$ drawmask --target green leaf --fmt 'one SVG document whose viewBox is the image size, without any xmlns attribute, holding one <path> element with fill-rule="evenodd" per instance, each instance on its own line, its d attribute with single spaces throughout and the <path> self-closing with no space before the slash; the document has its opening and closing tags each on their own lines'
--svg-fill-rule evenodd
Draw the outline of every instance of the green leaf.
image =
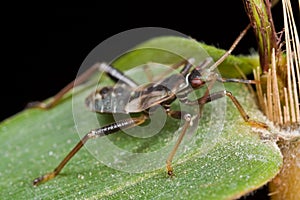
<svg viewBox="0 0 300 200">
<path fill-rule="evenodd" d="M 137 66 L 149 62 L 151 58 L 153 63 L 154 62 L 170 64 L 181 60 L 181 57 L 188 58 L 194 57 L 198 62 L 204 60 L 202 59 L 208 56 L 212 57 L 215 62 L 227 51 L 221 49 L 198 42 L 192 39 L 181 38 L 175 37 L 169 36 L 171 37 L 158 37 L 154 39 L 147 41 L 133 50 L 128 52 L 126 56 L 122 57 L 115 62 L 115 65 L 122 66 L 122 69 L 128 69 L 133 66 Z M 234 56 L 230 55 L 218 68 L 219 72 L 225 77 L 232 78 L 242 77 L 239 71 L 235 70 L 238 66 L 242 72 L 247 75 L 253 72 L 253 69 L 256 69 L 259 64 L 259 59 L 257 55 L 245 56 Z"/>
<path fill-rule="evenodd" d="M 206 105 L 193 140 L 185 145 L 181 146 L 181 152 L 177 153 L 173 162 L 175 177 L 169 178 L 166 174 L 164 164 L 155 160 L 145 160 L 145 166 L 153 163 L 162 165 L 158 169 L 141 173 L 130 173 L 114 169 L 103 164 L 90 153 L 94 146 L 104 144 L 106 140 L 123 149 L 144 153 L 156 151 L 164 147 L 169 141 L 173 141 L 178 124 L 177 120 L 168 120 L 163 128 L 162 133 L 150 138 L 140 139 L 122 133 L 118 133 L 91 141 L 87 142 L 87 149 L 83 148 L 66 166 L 58 177 L 37 187 L 32 187 L 32 180 L 45 173 L 53 170 L 56 166 L 80 139 L 79 135 L 86 133 L 91 129 L 98 128 L 88 119 L 92 119 L 96 116 L 84 107 L 84 99 L 95 88 L 88 84 L 84 84 L 72 96 L 68 95 L 55 107 L 47 111 L 36 109 L 28 109 L 0 123 L 1 148 L 0 177 L 0 199 L 56 199 L 60 198 L 69 199 L 165 199 L 228 199 L 237 198 L 265 184 L 278 173 L 282 162 L 281 154 L 274 142 L 260 139 L 260 131 L 252 128 L 244 122 L 230 100 L 219 100 Z M 236 96 L 250 116 L 258 120 L 265 119 L 255 105 L 253 98 L 244 85 L 240 84 L 229 84 L 225 86 Z M 194 40 L 168 37 L 150 41 L 153 45 L 158 44 L 170 49 L 169 43 L 172 38 L 172 48 L 179 50 L 188 56 L 197 52 L 198 43 Z M 131 66 L 136 66 L 137 62 L 144 63 L 144 57 L 140 56 L 131 57 L 128 53 L 114 64 L 121 69 L 127 69 Z M 225 110 L 214 110 L 217 104 L 226 110 L 224 114 L 224 121 L 211 121 Z M 102 124 L 108 122 L 113 119 L 105 114 L 98 118 Z M 100 156 L 112 156 L 109 148 L 100 152 Z M 103 77 L 100 87 L 112 83 L 108 78 Z M 163 161 L 167 158 L 169 151 L 162 151 L 160 156 Z M 214 125 L 221 127 L 220 131 L 213 131 Z M 162 59 L 159 54 L 154 54 L 157 59 Z M 175 63 L 174 62 L 170 59 L 165 63 Z M 142 76 L 133 73 L 134 77 Z"/>
</svg>

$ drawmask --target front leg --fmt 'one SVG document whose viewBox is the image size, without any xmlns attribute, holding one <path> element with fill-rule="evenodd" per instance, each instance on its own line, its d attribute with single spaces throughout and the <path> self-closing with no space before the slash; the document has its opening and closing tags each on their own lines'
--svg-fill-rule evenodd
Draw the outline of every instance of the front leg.
<svg viewBox="0 0 300 200">
<path fill-rule="evenodd" d="M 190 127 L 191 122 L 192 118 L 190 114 L 182 112 L 183 111 L 168 111 L 168 115 L 176 119 L 181 119 L 182 115 L 185 121 L 180 134 L 175 144 L 166 161 L 166 165 L 167 173 L 169 176 L 173 176 L 174 174 L 173 172 L 172 161 L 178 148 L 182 141 L 182 140 L 186 133 L 188 128 Z"/>
<path fill-rule="evenodd" d="M 234 104 L 237 109 L 244 120 L 246 122 L 252 126 L 255 127 L 259 128 L 263 128 L 265 129 L 269 127 L 264 123 L 257 121 L 251 120 L 250 118 L 242 106 L 238 101 L 232 94 L 232 93 L 226 90 L 222 91 L 209 94 L 208 96 L 204 96 L 198 99 L 197 102 L 200 105 L 204 105 L 204 104 L 214 100 L 216 100 L 225 96 L 229 97 Z"/>
</svg>

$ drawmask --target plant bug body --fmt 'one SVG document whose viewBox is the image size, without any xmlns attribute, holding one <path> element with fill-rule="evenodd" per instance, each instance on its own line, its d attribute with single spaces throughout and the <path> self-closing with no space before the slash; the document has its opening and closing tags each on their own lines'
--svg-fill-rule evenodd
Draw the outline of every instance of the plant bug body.
<svg viewBox="0 0 300 200">
<path fill-rule="evenodd" d="M 84 145 L 88 140 L 112 134 L 119 131 L 139 126 L 149 120 L 154 111 L 159 107 L 163 109 L 167 116 L 176 119 L 182 119 L 183 121 L 177 140 L 166 158 L 166 166 L 168 176 L 174 176 L 172 161 L 182 141 L 188 130 L 201 116 L 201 111 L 206 103 L 222 98 L 226 96 L 230 98 L 246 122 L 253 126 L 261 128 L 267 128 L 264 123 L 251 120 L 237 99 L 228 91 L 224 90 L 222 91 L 210 92 L 210 90 L 216 82 L 231 82 L 252 84 L 256 82 L 250 80 L 232 79 L 227 79 L 221 78 L 214 71 L 219 64 L 228 56 L 246 32 L 249 27 L 249 25 L 236 40 L 228 52 L 221 58 L 216 63 L 212 64 L 212 59 L 209 58 L 200 63 L 195 65 L 193 58 L 186 59 L 172 66 L 181 70 L 177 74 L 163 75 L 147 84 L 141 86 L 131 78 L 109 64 L 103 63 L 96 63 L 76 80 L 76 84 L 80 84 L 86 80 L 96 71 L 104 72 L 113 80 L 119 83 L 114 86 L 107 86 L 99 89 L 93 92 L 86 98 L 85 102 L 88 108 L 93 112 L 115 114 L 115 113 L 132 114 L 138 114 L 132 117 L 117 120 L 112 123 L 90 131 L 85 135 L 53 171 L 34 179 L 33 186 L 47 181 L 57 176 L 69 161 Z M 74 81 L 63 89 L 47 104 L 36 102 L 30 106 L 44 109 L 48 109 L 56 105 L 65 93 L 74 87 Z M 200 109 L 198 113 L 190 113 L 184 110 L 172 110 L 171 105 L 176 99 L 183 104 L 189 106 L 196 106 Z M 194 91 L 204 87 L 207 84 L 207 89 L 203 96 L 192 100 L 187 96 Z"/>
</svg>

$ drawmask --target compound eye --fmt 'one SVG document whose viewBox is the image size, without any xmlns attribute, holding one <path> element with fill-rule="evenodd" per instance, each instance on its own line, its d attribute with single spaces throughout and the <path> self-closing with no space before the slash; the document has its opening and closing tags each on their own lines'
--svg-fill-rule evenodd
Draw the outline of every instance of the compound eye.
<svg viewBox="0 0 300 200">
<path fill-rule="evenodd" d="M 201 87 L 204 83 L 205 85 L 205 82 L 198 78 L 195 78 L 190 81 L 192 87 L 195 88 Z"/>
</svg>

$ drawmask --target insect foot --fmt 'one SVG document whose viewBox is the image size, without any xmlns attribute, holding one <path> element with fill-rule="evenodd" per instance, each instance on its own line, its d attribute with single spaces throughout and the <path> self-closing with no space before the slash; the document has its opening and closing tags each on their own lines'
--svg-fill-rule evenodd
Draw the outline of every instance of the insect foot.
<svg viewBox="0 0 300 200">
<path fill-rule="evenodd" d="M 171 165 L 171 164 L 172 163 L 167 161 L 167 165 L 166 166 L 167 170 L 167 174 L 171 177 L 173 177 L 174 176 L 173 169 Z"/>
<path fill-rule="evenodd" d="M 51 108 L 48 106 L 49 105 L 39 101 L 33 101 L 35 102 L 31 102 L 26 105 L 26 108 L 37 108 L 45 110 Z"/>
<path fill-rule="evenodd" d="M 246 122 L 248 123 L 248 124 L 253 127 L 258 128 L 268 129 L 268 125 L 262 122 L 251 120 L 250 120 Z"/>
<path fill-rule="evenodd" d="M 46 174 L 33 180 L 33 185 L 36 186 L 37 186 L 42 183 L 54 178 L 56 176 L 55 172 L 51 172 L 51 173 Z"/>
</svg>

